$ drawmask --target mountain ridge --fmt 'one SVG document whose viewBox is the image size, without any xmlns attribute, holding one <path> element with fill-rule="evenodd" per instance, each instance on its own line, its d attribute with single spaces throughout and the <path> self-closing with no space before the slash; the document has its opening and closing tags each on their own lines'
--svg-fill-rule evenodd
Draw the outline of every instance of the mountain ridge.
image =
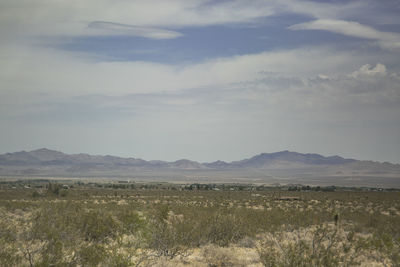
<svg viewBox="0 0 400 267">
<path fill-rule="evenodd" d="M 272 153 L 261 153 L 252 157 L 241 160 L 229 162 L 222 161 L 206 162 L 202 163 L 186 159 L 182 159 L 170 162 L 158 160 L 147 160 L 131 157 L 127 158 L 108 155 L 93 155 L 81 153 L 77 154 L 66 154 L 62 152 L 45 148 L 34 150 L 0 154 L 0 176 L 18 176 L 31 177 L 35 176 L 72 177 L 142 177 L 146 180 L 153 179 L 171 180 L 175 179 L 192 181 L 194 179 L 201 179 L 209 181 L 221 180 L 228 181 L 236 180 L 247 181 L 273 181 L 277 181 L 290 178 L 325 179 L 320 177 L 330 177 L 330 179 L 345 179 L 344 184 L 351 184 L 360 179 L 367 179 L 369 185 L 383 177 L 390 183 L 400 187 L 400 172 L 400 164 L 395 164 L 384 162 L 364 161 L 336 156 L 324 156 L 310 152 L 305 154 L 286 150 Z"/>
<path fill-rule="evenodd" d="M 121 157 L 109 155 L 93 155 L 84 153 L 72 154 L 68 154 L 55 150 L 45 148 L 42 148 L 30 151 L 22 151 L 0 154 L 0 164 L 6 163 L 6 161 L 11 161 L 8 163 L 12 163 L 12 160 L 26 163 L 35 162 L 46 162 L 50 163 L 59 160 L 81 161 L 104 162 L 104 161 L 113 162 L 138 163 L 138 162 L 154 164 L 163 164 L 170 163 L 178 166 L 184 163 L 188 164 L 209 166 L 220 166 L 235 165 L 243 167 L 247 162 L 257 166 L 256 162 L 264 161 L 277 160 L 296 161 L 311 164 L 337 164 L 353 162 L 359 160 L 351 159 L 347 159 L 336 155 L 334 156 L 324 156 L 314 153 L 304 153 L 294 152 L 286 150 L 277 152 L 267 153 L 261 153 L 249 158 L 237 161 L 233 161 L 229 162 L 218 160 L 214 162 L 206 162 L 202 163 L 186 159 L 181 159 L 171 162 L 159 160 L 144 160 L 139 158 L 127 157 Z M 395 165 L 397 164 L 389 163 Z"/>
</svg>

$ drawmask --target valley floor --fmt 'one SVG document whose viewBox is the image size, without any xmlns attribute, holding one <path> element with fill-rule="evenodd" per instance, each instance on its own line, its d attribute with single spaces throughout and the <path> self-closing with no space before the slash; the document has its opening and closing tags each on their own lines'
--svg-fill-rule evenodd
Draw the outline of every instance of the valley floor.
<svg viewBox="0 0 400 267">
<path fill-rule="evenodd" d="M 227 186 L 202 189 L 166 184 L 130 185 L 125 183 L 103 184 L 90 184 L 60 181 L 36 181 L 29 184 L 2 183 L 0 191 L 0 266 L 400 266 L 400 192 L 378 192 L 338 189 L 327 192 L 309 190 L 303 191 L 290 191 L 280 188 L 241 186 L 237 187 Z"/>
</svg>

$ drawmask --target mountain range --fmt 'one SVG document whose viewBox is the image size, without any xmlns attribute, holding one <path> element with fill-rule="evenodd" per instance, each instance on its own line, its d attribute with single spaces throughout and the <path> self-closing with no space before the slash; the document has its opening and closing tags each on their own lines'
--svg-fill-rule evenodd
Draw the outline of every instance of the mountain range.
<svg viewBox="0 0 400 267">
<path fill-rule="evenodd" d="M 149 178 L 181 180 L 198 180 L 204 179 L 208 181 L 218 180 L 237 179 L 252 181 L 277 181 L 291 178 L 297 180 L 302 178 L 317 179 L 322 179 L 335 177 L 339 180 L 345 178 L 354 181 L 362 179 L 373 179 L 388 179 L 395 184 L 400 183 L 400 165 L 384 162 L 362 161 L 354 159 L 348 159 L 338 156 L 331 156 L 327 157 L 317 154 L 305 154 L 296 152 L 286 151 L 271 153 L 263 153 L 250 158 L 231 162 L 217 161 L 209 163 L 204 163 L 183 159 L 171 162 L 156 160 L 147 161 L 142 159 L 117 157 L 108 155 L 103 156 L 84 154 L 67 154 L 57 151 L 44 148 L 38 150 L 9 153 L 0 155 L 0 176 L 24 176 L 28 177 L 36 176 L 73 177 L 139 177 L 143 179 Z"/>
</svg>

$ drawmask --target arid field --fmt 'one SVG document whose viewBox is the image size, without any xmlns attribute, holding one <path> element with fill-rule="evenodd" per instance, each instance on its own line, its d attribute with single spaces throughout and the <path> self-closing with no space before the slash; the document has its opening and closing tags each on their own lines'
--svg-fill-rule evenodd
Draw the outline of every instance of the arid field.
<svg viewBox="0 0 400 267">
<path fill-rule="evenodd" d="M 7 266 L 400 266 L 400 191 L 384 189 L 291 186 L 270 187 L 240 184 L 197 184 L 137 183 L 122 181 L 90 183 L 73 180 L 42 180 L 2 181 L 0 185 L 0 266 Z"/>
</svg>

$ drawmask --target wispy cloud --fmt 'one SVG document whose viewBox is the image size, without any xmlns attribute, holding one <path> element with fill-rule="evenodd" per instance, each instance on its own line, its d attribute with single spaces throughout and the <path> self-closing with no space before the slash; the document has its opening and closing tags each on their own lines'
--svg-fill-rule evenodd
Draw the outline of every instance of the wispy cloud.
<svg viewBox="0 0 400 267">
<path fill-rule="evenodd" d="M 382 48 L 389 49 L 400 49 L 400 35 L 399 33 L 379 31 L 371 27 L 352 21 L 337 20 L 321 19 L 318 20 L 296 24 L 289 27 L 289 29 L 294 30 L 323 30 L 332 32 L 344 35 L 367 39 L 376 40 Z"/>
<path fill-rule="evenodd" d="M 348 1 L 339 3 L 334 1 L 318 1 L 296 0 L 282 0 L 278 2 L 280 2 L 284 11 L 293 13 L 298 14 L 302 14 L 307 15 L 314 18 L 323 19 L 336 19 L 350 16 L 362 12 L 368 5 L 367 1 Z"/>
<path fill-rule="evenodd" d="M 148 31 L 152 29 L 194 27 L 217 25 L 242 24 L 259 24 L 261 18 L 286 13 L 304 14 L 319 18 L 332 18 L 339 14 L 343 14 L 347 11 L 359 8 L 361 4 L 337 4 L 327 3 L 323 4 L 310 1 L 289 0 L 275 1 L 256 0 L 250 1 L 235 0 L 227 1 L 195 0 L 178 0 L 166 1 L 162 0 L 136 1 L 88 0 L 84 2 L 76 0 L 64 1 L 56 1 L 38 0 L 34 2 L 25 0 L 18 1 L 4 0 L 0 4 L 0 24 L 7 27 L 2 27 L 1 32 L 9 34 L 20 34 L 49 36 L 66 35 L 90 35 L 90 31 L 87 31 L 87 24 L 91 22 L 108 22 L 116 24 L 99 24 L 95 23 L 96 27 L 101 25 L 104 30 L 111 30 L 109 33 L 113 34 L 113 30 L 125 31 L 131 34 L 143 30 L 135 27 L 143 27 Z M 171 36 L 172 32 L 165 35 Z M 129 25 L 134 25 L 132 29 Z"/>
<path fill-rule="evenodd" d="M 135 36 L 154 39 L 172 39 L 177 38 L 182 36 L 182 34 L 176 31 L 167 30 L 158 28 L 144 27 L 110 22 L 100 21 L 95 21 L 88 24 L 88 28 L 94 30 L 95 34 L 104 35 L 120 35 Z"/>
<path fill-rule="evenodd" d="M 110 22 L 119 24 L 101 24 L 95 23 L 94 25 L 108 31 L 111 34 L 115 34 L 114 30 L 124 31 L 130 34 L 139 32 L 147 36 L 176 36 L 177 33 L 160 32 L 159 28 L 178 28 L 194 26 L 221 25 L 236 23 L 250 23 L 259 18 L 275 14 L 273 4 L 260 0 L 248 2 L 238 0 L 234 1 L 175 0 L 169 1 L 160 0 L 144 1 L 136 1 L 88 0 L 84 2 L 76 0 L 66 1 L 56 1 L 38 0 L 34 2 L 24 0 L 17 2 L 10 0 L 5 0 L 0 2 L 0 23 L 3 27 L 0 30 L 4 34 L 12 35 L 51 36 L 91 35 L 87 28 L 87 24 L 91 22 Z M 159 30 L 153 35 L 149 34 L 150 31 L 154 32 L 155 28 Z"/>
</svg>

